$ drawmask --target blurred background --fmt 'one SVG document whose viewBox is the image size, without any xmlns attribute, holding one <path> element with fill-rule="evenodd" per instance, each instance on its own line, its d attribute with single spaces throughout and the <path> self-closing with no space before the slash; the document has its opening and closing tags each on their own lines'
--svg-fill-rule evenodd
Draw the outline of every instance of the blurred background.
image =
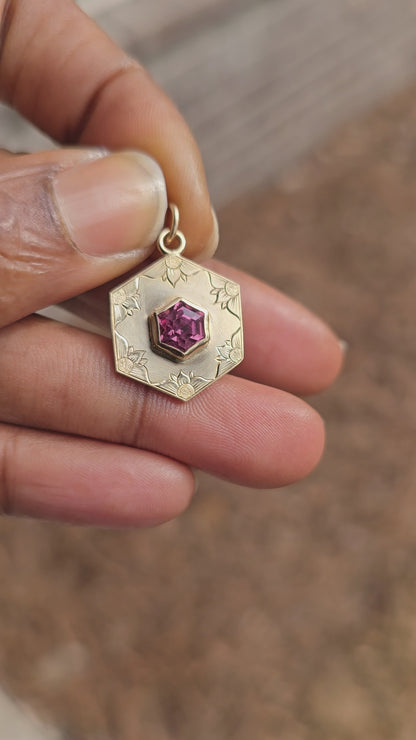
<svg viewBox="0 0 416 740">
<path fill-rule="evenodd" d="M 189 511 L 178 520 L 151 531 L 115 532 L 13 520 L 0 520 L 0 740 L 414 740 L 416 733 L 416 400 L 415 388 L 416 212 L 416 0 L 145 0 L 84 0 L 80 3 L 117 41 L 146 64 L 186 115 L 201 146 L 222 231 L 221 257 L 276 285 L 323 316 L 349 345 L 344 373 L 334 388 L 313 401 L 327 422 L 328 442 L 322 465 L 309 479 L 286 490 L 263 492 L 232 486 L 203 475 L 199 491 Z M 43 138 L 8 110 L 0 109 L 2 146 L 19 149 L 44 147 Z"/>
</svg>

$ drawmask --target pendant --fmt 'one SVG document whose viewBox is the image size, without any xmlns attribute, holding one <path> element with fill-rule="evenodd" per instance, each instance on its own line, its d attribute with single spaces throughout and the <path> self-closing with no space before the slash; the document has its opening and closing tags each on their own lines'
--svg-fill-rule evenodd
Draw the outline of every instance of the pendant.
<svg viewBox="0 0 416 740">
<path fill-rule="evenodd" d="M 189 400 L 234 368 L 243 360 L 243 336 L 240 289 L 238 284 L 182 256 L 186 243 L 184 235 L 178 230 L 179 214 L 177 207 L 171 203 L 168 208 L 172 216 L 172 226 L 162 230 L 157 241 L 162 257 L 114 289 L 110 293 L 111 322 L 116 371 L 126 376 L 183 401 Z"/>
</svg>

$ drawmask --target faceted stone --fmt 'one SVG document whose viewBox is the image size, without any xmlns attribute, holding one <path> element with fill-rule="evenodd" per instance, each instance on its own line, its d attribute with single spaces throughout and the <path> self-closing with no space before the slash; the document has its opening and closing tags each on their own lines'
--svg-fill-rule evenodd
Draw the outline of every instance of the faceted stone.
<svg viewBox="0 0 416 740">
<path fill-rule="evenodd" d="M 164 345 L 172 348 L 184 354 L 196 345 L 206 338 L 204 312 L 188 304 L 184 300 L 179 300 L 173 305 L 156 315 L 159 331 L 160 342 Z"/>
</svg>

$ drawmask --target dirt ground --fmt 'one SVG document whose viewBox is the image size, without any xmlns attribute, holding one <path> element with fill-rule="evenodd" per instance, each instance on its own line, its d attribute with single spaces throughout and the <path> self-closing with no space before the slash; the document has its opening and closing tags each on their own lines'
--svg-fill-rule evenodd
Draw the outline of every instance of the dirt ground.
<svg viewBox="0 0 416 740">
<path fill-rule="evenodd" d="M 12 520 L 0 521 L 0 684 L 57 726 L 68 740 L 392 740 L 413 740 L 416 736 L 416 399 L 415 387 L 416 229 L 416 88 L 395 98 L 362 122 L 346 127 L 304 164 L 288 174 L 279 187 L 266 187 L 238 201 L 220 213 L 223 257 L 271 282 L 323 315 L 350 345 L 345 370 L 336 386 L 314 401 L 327 421 L 327 453 L 315 475 L 290 489 L 270 492 L 242 489 L 202 476 L 201 488 L 190 510 L 178 520 L 153 531 L 111 532 Z"/>
</svg>

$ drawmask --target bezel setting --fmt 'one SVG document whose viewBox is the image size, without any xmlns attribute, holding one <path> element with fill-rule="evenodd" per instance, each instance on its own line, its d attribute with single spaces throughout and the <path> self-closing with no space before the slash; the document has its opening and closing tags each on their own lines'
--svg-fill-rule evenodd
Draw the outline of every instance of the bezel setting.
<svg viewBox="0 0 416 740">
<path fill-rule="evenodd" d="M 166 305 L 155 311 L 148 317 L 149 328 L 149 332 L 153 351 L 164 357 L 171 359 L 177 362 L 183 362 L 203 347 L 209 342 L 209 315 L 207 310 L 182 297 L 178 297 L 171 301 Z M 163 341 L 161 337 L 159 317 L 162 314 L 172 309 L 181 302 L 192 309 L 203 314 L 203 329 L 204 335 L 200 340 L 195 342 L 186 350 L 182 351 Z"/>
<path fill-rule="evenodd" d="M 165 255 L 110 291 L 111 324 L 116 370 L 121 374 L 183 401 L 188 401 L 233 369 L 243 360 L 244 352 L 240 289 L 237 283 L 175 253 Z M 157 315 L 174 306 L 178 301 L 182 301 L 189 306 L 204 314 L 204 337 L 183 353 L 161 341 Z"/>
</svg>

